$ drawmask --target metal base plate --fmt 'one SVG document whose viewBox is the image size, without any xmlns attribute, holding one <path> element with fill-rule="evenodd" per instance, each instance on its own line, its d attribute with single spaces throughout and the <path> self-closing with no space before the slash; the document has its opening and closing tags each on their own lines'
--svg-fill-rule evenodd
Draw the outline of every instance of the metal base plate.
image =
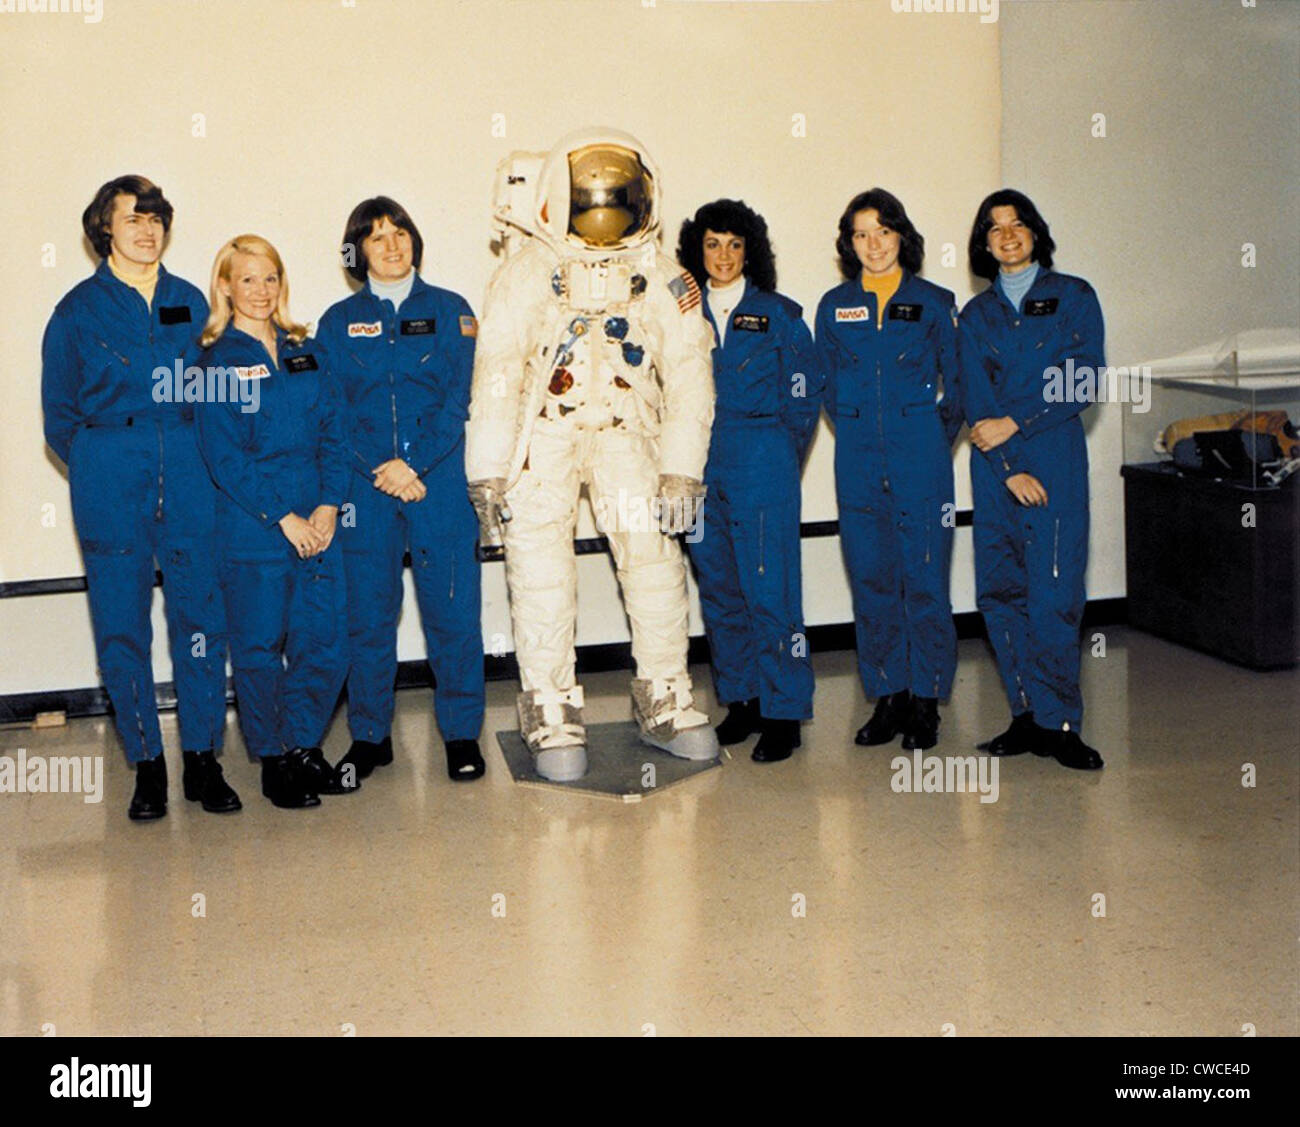
<svg viewBox="0 0 1300 1127">
<path fill-rule="evenodd" d="M 567 782 L 554 782 L 543 778 L 535 772 L 531 755 L 519 731 L 498 731 L 496 737 L 515 782 L 610 797 L 626 802 L 634 802 L 676 783 L 721 765 L 721 758 L 705 761 L 692 761 L 679 758 L 643 743 L 636 722 L 626 721 L 587 725 L 588 772 L 580 779 Z"/>
</svg>

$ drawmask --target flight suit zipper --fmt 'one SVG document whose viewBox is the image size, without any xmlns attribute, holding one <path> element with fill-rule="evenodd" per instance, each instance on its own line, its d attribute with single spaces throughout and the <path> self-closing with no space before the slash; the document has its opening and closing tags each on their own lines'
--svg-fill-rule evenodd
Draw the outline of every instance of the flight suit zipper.
<svg viewBox="0 0 1300 1127">
<path fill-rule="evenodd" d="M 390 355 L 388 359 L 393 447 L 393 458 L 397 459 L 399 455 L 399 449 L 395 374 L 393 368 L 394 360 L 393 356 L 396 343 L 396 310 L 390 325 L 387 339 L 390 346 Z"/>
</svg>

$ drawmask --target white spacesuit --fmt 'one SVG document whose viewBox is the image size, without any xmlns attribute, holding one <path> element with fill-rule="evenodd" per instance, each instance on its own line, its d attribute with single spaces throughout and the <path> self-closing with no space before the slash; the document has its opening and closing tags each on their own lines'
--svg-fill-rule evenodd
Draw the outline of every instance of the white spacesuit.
<svg viewBox="0 0 1300 1127">
<path fill-rule="evenodd" d="M 688 599 L 683 554 L 674 534 L 693 524 L 701 500 L 714 403 L 710 330 L 700 311 L 700 293 L 691 276 L 658 250 L 659 176 L 643 147 L 629 135 L 602 128 L 570 134 L 545 157 L 516 153 L 501 166 L 496 215 L 506 242 L 527 236 L 490 282 L 478 335 L 466 449 L 467 476 L 485 544 L 503 535 L 516 653 L 521 675 L 518 719 L 540 775 L 561 781 L 579 777 L 587 770 L 582 691 L 575 678 L 576 567 L 573 544 L 580 487 L 587 485 L 600 531 L 608 538 L 630 623 L 636 672 L 632 685 L 633 708 L 644 742 L 688 759 L 715 758 L 718 744 L 706 716 L 694 707 L 687 657 Z"/>
</svg>

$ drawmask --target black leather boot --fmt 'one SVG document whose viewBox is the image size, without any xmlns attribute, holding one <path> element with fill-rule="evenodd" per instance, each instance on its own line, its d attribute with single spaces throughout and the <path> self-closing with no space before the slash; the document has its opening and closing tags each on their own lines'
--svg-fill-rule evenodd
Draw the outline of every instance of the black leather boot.
<svg viewBox="0 0 1300 1127">
<path fill-rule="evenodd" d="M 283 755 L 262 757 L 262 792 L 275 806 L 283 808 L 303 808 L 319 806 L 320 800 L 290 757 Z"/>
<path fill-rule="evenodd" d="M 142 821 L 159 819 L 167 814 L 167 794 L 168 782 L 164 756 L 160 753 L 156 758 L 139 762 L 136 766 L 136 786 L 128 810 L 128 816 L 131 820 Z"/>
<path fill-rule="evenodd" d="M 756 762 L 765 763 L 781 761 L 789 758 L 795 748 L 801 745 L 799 720 L 761 718 L 760 723 L 761 736 L 750 757 Z"/>
<path fill-rule="evenodd" d="M 1079 770 L 1096 770 L 1104 767 L 1104 762 L 1098 752 L 1084 744 L 1079 734 L 1071 729 L 1059 731 L 1046 731 L 1046 753 L 1054 757 L 1062 766 Z"/>
<path fill-rule="evenodd" d="M 350 765 L 355 769 L 355 777 L 359 780 L 369 777 L 376 766 L 391 765 L 393 758 L 391 735 L 378 742 L 354 740 L 349 750 L 339 762 L 336 769 L 341 772 Z"/>
<path fill-rule="evenodd" d="M 445 746 L 448 774 L 453 781 L 471 781 L 482 776 L 485 771 L 485 765 L 477 740 L 449 740 Z"/>
<path fill-rule="evenodd" d="M 222 769 L 214 753 L 209 752 L 183 752 L 183 794 L 188 801 L 200 801 L 203 810 L 215 813 L 237 812 L 243 807 L 237 794 L 224 779 Z"/>
<path fill-rule="evenodd" d="M 855 737 L 855 743 L 860 746 L 876 746 L 891 742 L 904 728 L 911 706 L 911 693 L 905 689 L 892 694 L 878 698 L 871 718 L 860 728 Z"/>
<path fill-rule="evenodd" d="M 750 700 L 728 704 L 728 715 L 716 726 L 715 731 L 719 745 L 728 746 L 742 742 L 755 732 L 760 730 L 759 698 L 751 698 Z"/>
<path fill-rule="evenodd" d="M 1008 729 L 982 744 L 977 745 L 977 750 L 986 750 L 991 756 L 1000 757 L 1013 756 L 1032 751 L 1043 743 L 1047 734 L 1035 723 L 1033 711 L 1014 716 Z"/>
<path fill-rule="evenodd" d="M 360 789 L 360 780 L 352 779 L 350 785 L 342 772 L 329 764 L 320 748 L 313 747 L 298 749 L 288 753 L 288 757 L 311 790 L 318 795 L 337 795 L 350 794 Z"/>
<path fill-rule="evenodd" d="M 934 747 L 938 741 L 938 731 L 940 723 L 937 698 L 913 697 L 910 711 L 904 724 L 902 744 L 903 748 L 909 750 L 924 750 Z"/>
</svg>

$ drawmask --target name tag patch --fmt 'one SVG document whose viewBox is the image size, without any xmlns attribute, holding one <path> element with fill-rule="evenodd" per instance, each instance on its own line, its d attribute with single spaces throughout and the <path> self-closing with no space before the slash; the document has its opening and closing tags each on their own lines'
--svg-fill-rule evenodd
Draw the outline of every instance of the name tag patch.
<svg viewBox="0 0 1300 1127">
<path fill-rule="evenodd" d="M 372 322 L 354 322 L 348 324 L 347 333 L 350 338 L 359 337 L 374 337 L 382 334 L 382 324 L 379 320 Z"/>
<path fill-rule="evenodd" d="M 735 314 L 732 321 L 732 328 L 737 330 L 764 333 L 768 332 L 770 319 L 766 316 L 747 314 Z"/>
<path fill-rule="evenodd" d="M 270 377 L 270 372 L 266 364 L 258 364 L 251 366 L 236 366 L 234 370 L 238 379 L 260 379 Z"/>
<path fill-rule="evenodd" d="M 891 321 L 896 320 L 911 322 L 920 322 L 923 306 L 919 304 L 903 303 L 896 303 L 888 306 L 888 317 Z"/>
<path fill-rule="evenodd" d="M 477 337 L 478 322 L 474 316 L 463 315 L 459 317 L 459 327 L 461 335 L 473 338 Z"/>
<path fill-rule="evenodd" d="M 284 363 L 285 368 L 290 372 L 314 371 L 319 370 L 317 361 L 313 353 L 286 357 Z"/>
<path fill-rule="evenodd" d="M 160 324 L 165 325 L 188 323 L 192 322 L 191 309 L 187 306 L 160 306 L 158 311 Z"/>
<path fill-rule="evenodd" d="M 429 335 L 435 333 L 435 319 L 431 318 L 424 319 L 401 320 L 400 335 Z"/>
<path fill-rule="evenodd" d="M 835 319 L 836 323 L 847 322 L 857 322 L 866 321 L 871 317 L 868 309 L 864 304 L 863 306 L 844 308 L 837 308 L 835 312 Z"/>
<path fill-rule="evenodd" d="M 1056 298 L 1028 300 L 1024 304 L 1024 316 L 1046 316 L 1053 315 L 1056 311 L 1060 301 Z"/>
</svg>

